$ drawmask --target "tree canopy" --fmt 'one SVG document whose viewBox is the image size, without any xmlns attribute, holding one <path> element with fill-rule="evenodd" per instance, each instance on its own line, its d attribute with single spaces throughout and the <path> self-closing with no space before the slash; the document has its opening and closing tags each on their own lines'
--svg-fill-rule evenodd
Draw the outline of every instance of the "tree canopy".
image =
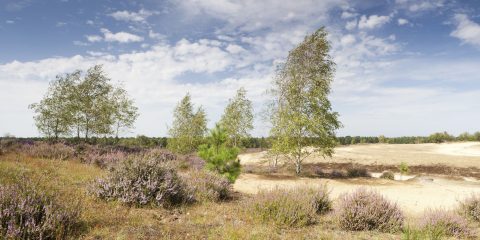
<svg viewBox="0 0 480 240">
<path fill-rule="evenodd" d="M 253 129 L 253 117 L 252 102 L 246 98 L 246 90 L 243 88 L 239 88 L 234 98 L 229 100 L 229 102 L 224 111 L 224 113 L 221 118 L 220 123 L 228 136 L 228 144 L 236 147 L 241 144 L 241 140 L 250 136 L 249 132 Z"/>
<path fill-rule="evenodd" d="M 320 29 L 308 36 L 294 49 L 290 51 L 285 63 L 281 66 L 273 83 L 272 93 L 274 97 L 271 107 L 270 119 L 272 124 L 271 135 L 274 140 L 273 147 L 276 151 L 281 153 L 295 165 L 296 173 L 300 174 L 303 160 L 310 154 L 317 153 L 323 156 L 331 156 L 336 143 L 335 131 L 342 126 L 338 119 L 338 113 L 334 112 L 328 97 L 336 66 L 329 55 L 330 45 L 326 38 L 327 34 L 324 28 Z M 309 141 L 310 137 L 316 141 Z M 305 148 L 309 145 L 313 148 Z"/>
<path fill-rule="evenodd" d="M 70 136 L 74 131 L 79 139 L 82 132 L 86 141 L 91 136 L 104 136 L 116 134 L 117 138 L 121 128 L 131 128 L 138 116 L 137 109 L 134 105 L 134 101 L 130 99 L 126 91 L 120 86 L 113 85 L 108 77 L 103 70 L 102 65 L 95 65 L 89 69 L 83 76 L 80 70 L 57 76 L 55 80 L 51 82 L 47 92 L 44 97 L 39 103 L 35 103 L 29 106 L 34 110 L 36 114 L 34 118 L 39 131 L 48 137 L 53 137 L 56 139 L 61 136 Z"/>
</svg>

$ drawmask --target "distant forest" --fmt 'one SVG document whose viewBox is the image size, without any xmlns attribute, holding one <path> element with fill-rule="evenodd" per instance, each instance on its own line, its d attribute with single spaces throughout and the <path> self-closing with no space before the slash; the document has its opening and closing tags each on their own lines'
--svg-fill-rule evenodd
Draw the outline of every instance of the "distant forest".
<svg viewBox="0 0 480 240">
<path fill-rule="evenodd" d="M 457 136 L 454 136 L 445 132 L 440 132 L 425 136 L 413 136 L 391 137 L 386 137 L 382 135 L 378 136 L 345 136 L 337 137 L 337 141 L 339 145 L 370 144 L 376 143 L 395 144 L 409 144 L 432 143 L 457 142 L 460 141 L 480 141 L 480 132 L 476 132 L 472 134 L 468 133 L 463 133 Z M 112 137 L 100 138 L 94 137 L 88 140 L 92 144 L 111 145 L 130 147 L 159 147 L 166 148 L 168 143 L 168 137 L 149 137 L 142 135 L 135 137 L 126 137 L 118 138 Z M 241 145 L 244 148 L 256 148 L 267 149 L 271 147 L 272 139 L 271 137 L 252 137 L 243 139 Z M 27 142 L 50 140 L 46 138 L 16 138 L 13 136 L 5 136 L 0 138 L 1 139 L 15 139 L 20 142 L 29 143 Z M 72 136 L 71 138 L 62 138 L 58 140 L 71 144 L 75 144 L 85 141 Z M 315 142 L 316 138 L 310 138 L 308 141 Z"/>
</svg>

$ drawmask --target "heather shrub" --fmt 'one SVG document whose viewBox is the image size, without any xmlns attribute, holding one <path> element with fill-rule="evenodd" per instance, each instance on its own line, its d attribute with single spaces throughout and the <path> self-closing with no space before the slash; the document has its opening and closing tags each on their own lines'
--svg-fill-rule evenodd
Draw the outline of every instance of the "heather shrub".
<svg viewBox="0 0 480 240">
<path fill-rule="evenodd" d="M 158 148 L 151 148 L 153 149 L 149 149 L 142 154 L 142 157 L 146 159 L 151 159 L 157 161 L 172 161 L 177 160 L 177 156 L 174 154 L 164 149 Z"/>
<path fill-rule="evenodd" d="M 297 227 L 309 225 L 315 223 L 317 214 L 322 214 L 331 210 L 332 203 L 329 197 L 329 193 L 326 187 L 314 188 L 274 189 L 260 192 L 250 200 L 249 208 L 253 217 L 263 222 L 272 222 L 278 226 L 291 227 Z"/>
<path fill-rule="evenodd" d="M 0 186 L 0 239 L 65 239 L 70 238 L 78 232 L 80 221 L 80 205 L 71 205 L 68 207 L 61 205 L 56 196 L 48 195 L 43 191 L 32 185 L 23 183 L 11 186 Z"/>
<path fill-rule="evenodd" d="M 381 176 L 380 177 L 380 178 L 385 179 L 394 180 L 394 173 L 390 171 L 386 171 L 384 172 L 383 172 Z"/>
<path fill-rule="evenodd" d="M 83 157 L 82 155 L 82 162 L 90 164 L 93 164 L 100 167 L 101 168 L 110 168 L 114 166 L 116 164 L 120 162 L 125 160 L 128 156 L 125 152 L 119 151 L 111 150 L 106 152 L 98 151 L 87 151 Z"/>
<path fill-rule="evenodd" d="M 352 167 L 347 170 L 347 175 L 349 178 L 364 177 L 370 177 L 370 175 L 367 170 L 366 168 L 358 167 Z"/>
<path fill-rule="evenodd" d="M 469 227 L 467 220 L 458 214 L 452 211 L 448 211 L 440 209 L 435 210 L 429 210 L 425 212 L 422 218 L 420 225 L 421 229 L 425 231 L 431 236 L 437 238 L 444 236 L 449 236 L 458 238 L 463 237 L 469 237 L 473 234 Z"/>
<path fill-rule="evenodd" d="M 216 173 L 210 171 L 204 170 L 199 171 L 195 170 L 187 173 L 184 178 L 186 181 L 189 187 L 193 188 L 196 200 L 203 201 L 211 201 L 216 202 L 220 201 L 225 200 L 231 197 L 231 186 L 229 181 L 224 177 Z"/>
<path fill-rule="evenodd" d="M 383 232 L 395 232 L 402 229 L 404 218 L 403 214 L 396 204 L 392 203 L 376 192 L 360 188 L 352 193 L 343 195 L 340 199 L 338 211 L 338 216 L 340 225 L 343 229 L 355 231 L 376 230 Z"/>
<path fill-rule="evenodd" d="M 330 177 L 333 178 L 345 178 L 346 176 L 346 174 L 342 171 L 337 170 L 333 170 L 330 174 Z"/>
<path fill-rule="evenodd" d="M 460 209 L 461 213 L 462 213 L 469 218 L 475 221 L 480 222 L 480 195 L 478 194 L 472 194 L 471 196 L 467 198 L 460 202 Z"/>
<path fill-rule="evenodd" d="M 60 160 L 65 160 L 74 157 L 75 149 L 63 143 L 54 143 L 54 144 L 43 142 L 36 142 L 31 145 L 24 145 L 23 151 L 29 156 L 37 158 L 51 159 Z"/>
<path fill-rule="evenodd" d="M 151 205 L 167 207 L 171 207 L 191 202 L 195 199 L 193 193 L 179 176 L 175 170 L 164 163 L 150 159 L 135 159 L 131 158 L 121 162 L 110 171 L 109 175 L 102 179 L 98 179 L 92 186 L 91 192 L 98 197 L 108 201 L 117 200 L 125 204 L 138 206 Z"/>
</svg>

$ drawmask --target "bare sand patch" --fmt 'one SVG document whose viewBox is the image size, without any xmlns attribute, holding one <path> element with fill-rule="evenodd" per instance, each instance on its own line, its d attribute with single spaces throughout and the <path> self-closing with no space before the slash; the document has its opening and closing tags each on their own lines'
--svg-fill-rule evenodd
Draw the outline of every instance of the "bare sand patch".
<svg viewBox="0 0 480 240">
<path fill-rule="evenodd" d="M 437 208 L 452 209 L 457 207 L 458 201 L 463 199 L 473 193 L 480 193 L 480 183 L 458 180 L 454 180 L 438 177 L 419 177 L 406 181 L 392 181 L 380 179 L 359 179 L 339 180 L 325 179 L 303 178 L 293 178 L 279 179 L 251 174 L 242 174 L 239 179 L 235 182 L 234 187 L 236 191 L 247 193 L 254 194 L 263 189 L 282 188 L 290 188 L 302 186 L 307 186 L 311 187 L 320 186 L 327 184 L 333 198 L 338 198 L 341 194 L 353 191 L 358 188 L 363 187 L 376 190 L 387 198 L 397 203 L 408 215 L 417 215 L 423 213 L 424 210 L 430 208 Z"/>
<path fill-rule="evenodd" d="M 362 145 L 342 146 L 335 148 L 335 154 L 330 158 L 324 158 L 317 155 L 312 155 L 305 160 L 305 163 L 335 162 L 338 163 L 355 163 L 367 165 L 398 165 L 402 162 L 406 162 L 409 165 L 442 165 L 465 168 L 472 167 L 480 168 L 480 142 L 462 142 L 458 143 L 428 144 L 370 144 Z M 242 164 L 260 164 L 264 165 L 268 164 L 265 151 L 263 152 L 250 153 L 240 155 L 239 157 Z"/>
</svg>

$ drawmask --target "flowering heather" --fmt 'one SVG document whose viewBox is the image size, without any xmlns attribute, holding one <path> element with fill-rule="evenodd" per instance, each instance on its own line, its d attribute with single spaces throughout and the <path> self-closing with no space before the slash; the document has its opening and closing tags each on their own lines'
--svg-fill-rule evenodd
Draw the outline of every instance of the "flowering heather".
<svg viewBox="0 0 480 240">
<path fill-rule="evenodd" d="M 378 230 L 382 232 L 395 232 L 402 229 L 404 218 L 403 214 L 396 204 L 393 204 L 376 192 L 361 188 L 350 194 L 346 194 L 341 197 L 338 212 L 339 221 L 342 228 L 346 230 L 358 231 L 371 230 Z"/>
<path fill-rule="evenodd" d="M 216 202 L 228 199 L 231 195 L 232 191 L 230 183 L 226 178 L 216 173 L 210 171 L 204 170 L 194 170 L 188 172 L 184 177 L 189 186 L 192 187 L 195 193 L 195 199 L 201 201 L 212 201 Z"/>
<path fill-rule="evenodd" d="M 279 226 L 292 227 L 297 227 L 309 225 L 315 223 L 317 213 L 319 215 L 331 210 L 332 203 L 329 198 L 329 194 L 325 186 L 317 189 L 307 188 L 283 189 L 277 189 L 259 192 L 257 195 L 252 198 L 249 204 L 252 215 L 256 218 L 263 222 L 272 222 Z"/>
<path fill-rule="evenodd" d="M 167 150 L 159 148 L 153 148 L 145 151 L 142 155 L 143 158 L 145 159 L 149 159 L 162 162 L 167 161 L 172 161 L 177 160 L 177 156 Z"/>
<path fill-rule="evenodd" d="M 421 222 L 419 226 L 433 236 L 441 236 L 445 235 L 455 237 L 457 238 L 462 237 L 468 237 L 472 235 L 472 232 L 468 225 L 468 221 L 464 218 L 458 214 L 452 211 L 448 211 L 440 209 L 434 210 L 429 210 L 425 212 Z"/>
<path fill-rule="evenodd" d="M 80 211 L 79 204 L 72 207 L 67 207 L 60 205 L 56 198 L 50 196 L 30 185 L 24 184 L 23 185 L 5 186 L 0 186 L 0 239 L 67 239 L 76 233 L 79 222 Z"/>
<path fill-rule="evenodd" d="M 29 156 L 37 158 L 64 160 L 74 157 L 75 150 L 74 148 L 63 143 L 58 143 L 52 144 L 44 142 L 36 142 L 31 145 L 23 145 L 23 151 Z"/>
<path fill-rule="evenodd" d="M 472 194 L 472 195 L 461 202 L 460 203 L 460 209 L 463 214 L 475 221 L 480 222 L 480 195 L 478 194 Z"/>
<path fill-rule="evenodd" d="M 101 168 L 110 168 L 114 166 L 116 164 L 120 162 L 125 160 L 128 156 L 125 152 L 119 151 L 111 150 L 107 152 L 95 151 L 87 151 L 83 157 L 82 156 L 82 161 L 89 164 L 93 164 L 98 166 Z"/>
<path fill-rule="evenodd" d="M 150 159 L 135 159 L 131 158 L 121 162 L 114 168 L 106 178 L 98 179 L 94 184 L 91 191 L 95 195 L 100 198 L 108 201 L 117 200 L 126 204 L 138 206 L 148 205 L 152 204 L 157 206 L 170 207 L 194 201 L 194 194 L 177 174 L 175 170 L 161 162 Z"/>
</svg>

